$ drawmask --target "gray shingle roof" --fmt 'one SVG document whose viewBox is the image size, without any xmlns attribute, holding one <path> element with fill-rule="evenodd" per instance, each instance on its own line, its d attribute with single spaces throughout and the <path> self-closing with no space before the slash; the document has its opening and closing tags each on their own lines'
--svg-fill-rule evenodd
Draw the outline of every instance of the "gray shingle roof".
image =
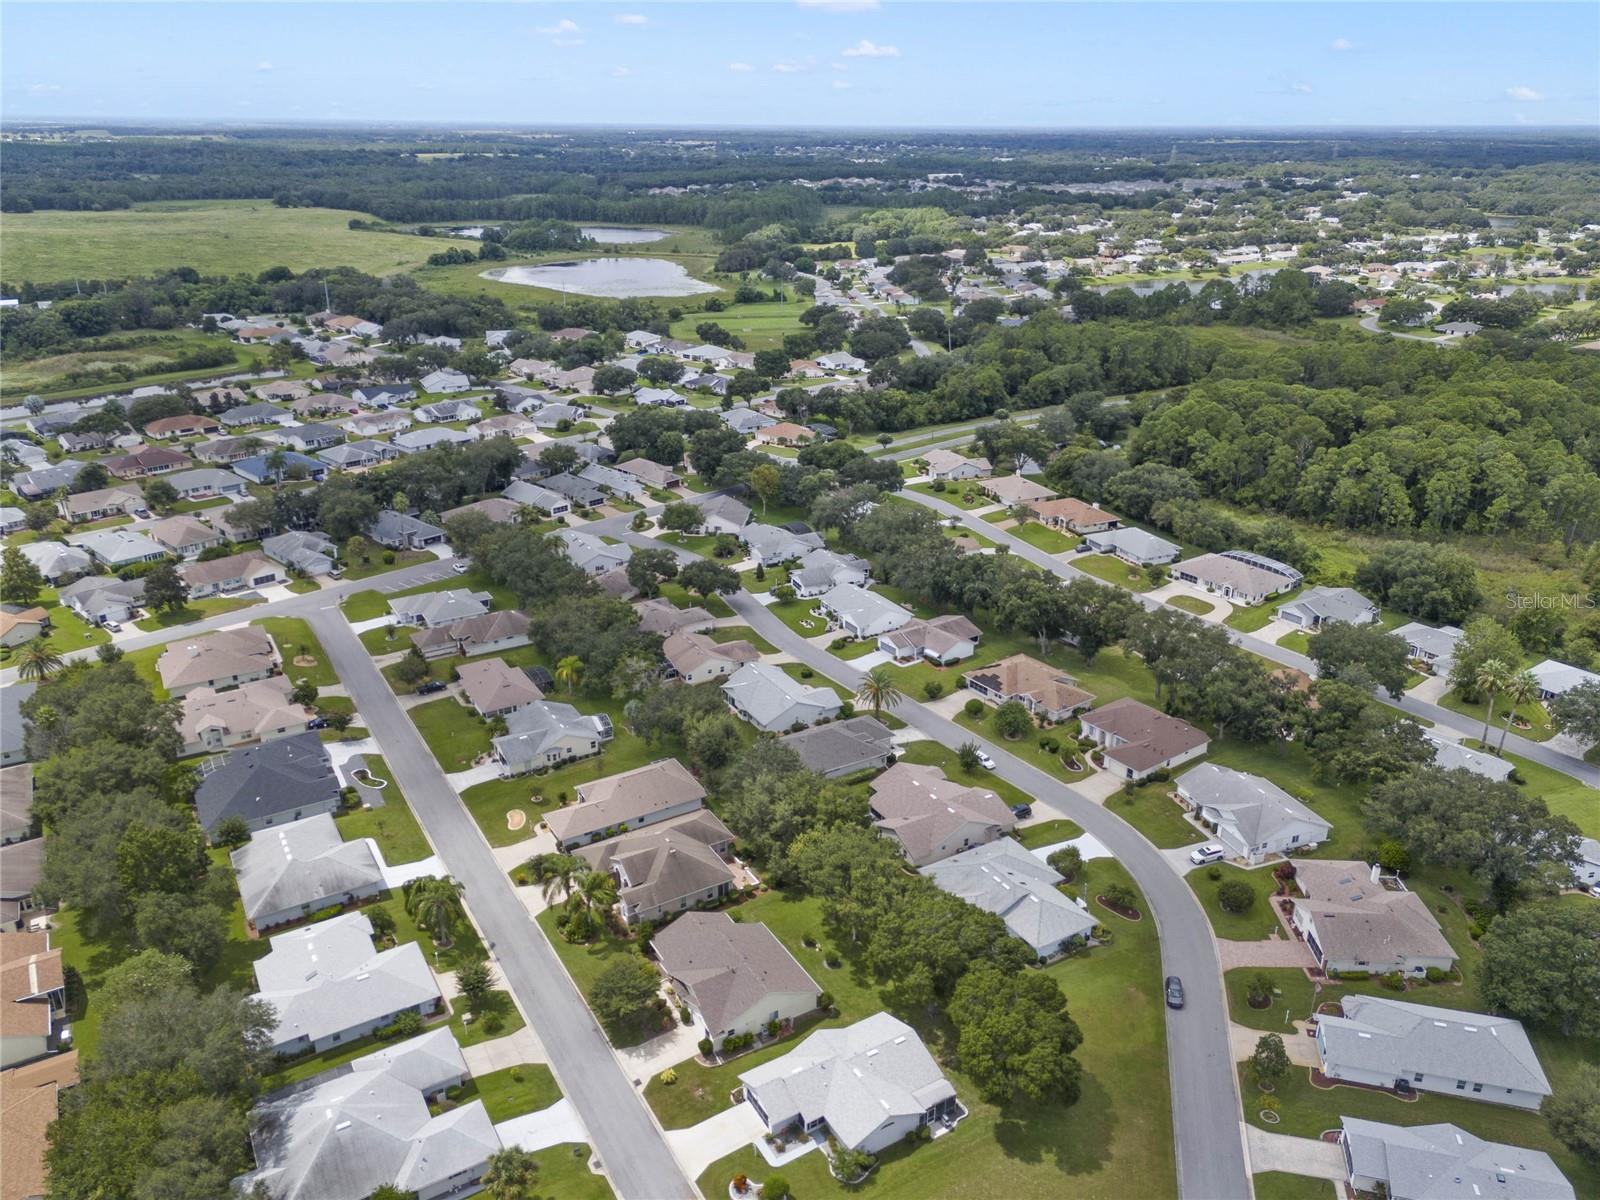
<svg viewBox="0 0 1600 1200">
<path fill-rule="evenodd" d="M 1015 841 L 1004 837 L 921 868 L 939 887 L 987 912 L 1000 916 L 1009 931 L 1041 954 L 1052 951 L 1063 939 L 1087 935 L 1096 924 L 1093 917 L 1054 887 L 1063 877 Z"/>
<path fill-rule="evenodd" d="M 609 718 L 603 715 L 591 716 L 583 714 L 572 705 L 551 701 L 541 701 L 520 708 L 506 717 L 508 733 L 492 740 L 496 751 L 508 765 L 517 765 L 540 759 L 546 752 L 567 737 L 603 742 L 613 736 Z"/>
<path fill-rule="evenodd" d="M 1228 814 L 1247 845 L 1254 846 L 1268 841 L 1289 824 L 1308 823 L 1320 826 L 1326 833 L 1332 825 L 1301 802 L 1267 779 L 1211 763 L 1203 763 L 1184 773 L 1176 780 L 1186 795 L 1199 805 Z"/>
<path fill-rule="evenodd" d="M 1341 1116 L 1345 1145 L 1355 1175 L 1384 1181 L 1393 1200 L 1459 1200 L 1469 1197 L 1491 1200 L 1575 1200 L 1576 1193 L 1549 1155 L 1541 1151 L 1484 1140 L 1454 1124 L 1442 1123 L 1407 1127 Z"/>
<path fill-rule="evenodd" d="M 366 840 L 344 842 L 331 815 L 321 814 L 253 834 L 250 842 L 230 854 L 247 917 L 252 920 L 334 898 L 381 883 L 384 873 Z"/>
<path fill-rule="evenodd" d="M 223 764 L 203 777 L 194 797 L 201 825 L 212 833 L 223 820 L 236 815 L 253 822 L 285 813 L 337 802 L 340 789 L 328 755 L 316 733 L 304 733 L 232 751 Z"/>
<path fill-rule="evenodd" d="M 872 717 L 859 716 L 786 735 L 780 741 L 796 752 L 807 769 L 823 774 L 867 768 L 874 765 L 893 749 L 893 732 Z"/>
<path fill-rule="evenodd" d="M 1280 616 L 1287 610 L 1305 614 L 1323 622 L 1341 621 L 1351 623 L 1364 623 L 1375 619 L 1375 609 L 1372 601 L 1353 589 L 1341 587 L 1316 587 L 1304 591 L 1294 599 L 1279 606 L 1277 611 Z"/>
<path fill-rule="evenodd" d="M 638 768 L 605 777 L 577 787 L 577 803 L 553 810 L 546 815 L 547 824 L 558 839 L 564 841 L 595 831 L 628 823 L 683 805 L 697 804 L 707 795 L 704 786 L 676 758 L 665 758 Z"/>
<path fill-rule="evenodd" d="M 773 729 L 793 708 L 798 710 L 798 719 L 808 724 L 820 717 L 836 715 L 842 703 L 832 689 L 798 683 L 776 666 L 755 662 L 743 665 L 722 685 L 725 696 L 762 729 Z"/>
</svg>

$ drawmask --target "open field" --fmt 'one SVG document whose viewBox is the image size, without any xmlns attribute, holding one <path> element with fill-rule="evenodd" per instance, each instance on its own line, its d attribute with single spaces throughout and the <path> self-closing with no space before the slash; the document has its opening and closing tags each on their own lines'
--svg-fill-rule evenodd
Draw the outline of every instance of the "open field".
<svg viewBox="0 0 1600 1200">
<path fill-rule="evenodd" d="M 438 240 L 406 235 L 351 231 L 347 222 L 364 214 L 324 208 L 279 208 L 265 200 L 156 202 L 127 210 L 100 212 L 46 211 L 6 215 L 6 259 L 3 272 L 8 282 L 51 281 L 74 278 L 117 278 L 151 274 L 184 265 L 209 274 L 256 273 L 278 264 L 299 271 L 312 267 L 348 265 L 373 274 L 386 274 L 416 266 L 443 247 Z"/>
<path fill-rule="evenodd" d="M 23 360 L 11 358 L 0 372 L 0 394 L 58 396 L 70 396 L 76 392 L 99 393 L 110 387 L 107 383 L 75 385 L 65 378 L 71 372 L 127 367 L 136 372 L 136 382 L 173 382 L 259 368 L 266 358 L 266 348 L 235 345 L 218 336 L 191 329 L 119 333 L 101 340 L 99 349 L 95 340 L 85 341 L 73 352 Z M 185 370 L 163 370 L 182 355 L 224 345 L 234 353 L 234 364 Z M 11 267 L 8 256 L 4 267 Z"/>
</svg>

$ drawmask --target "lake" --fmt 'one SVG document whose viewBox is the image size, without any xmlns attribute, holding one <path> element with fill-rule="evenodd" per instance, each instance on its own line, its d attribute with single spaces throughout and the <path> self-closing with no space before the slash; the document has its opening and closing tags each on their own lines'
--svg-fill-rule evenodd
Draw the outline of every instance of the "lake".
<svg viewBox="0 0 1600 1200">
<path fill-rule="evenodd" d="M 715 286 L 695 279 L 680 265 L 665 259 L 602 257 L 591 259 L 492 269 L 482 273 L 483 277 L 511 284 L 541 287 L 563 292 L 611 298 L 654 296 L 670 297 L 687 296 L 719 291 Z"/>
<path fill-rule="evenodd" d="M 634 244 L 660 241 L 670 236 L 669 232 L 661 230 L 603 226 L 580 226 L 580 232 L 583 236 L 602 243 L 617 244 Z"/>
</svg>

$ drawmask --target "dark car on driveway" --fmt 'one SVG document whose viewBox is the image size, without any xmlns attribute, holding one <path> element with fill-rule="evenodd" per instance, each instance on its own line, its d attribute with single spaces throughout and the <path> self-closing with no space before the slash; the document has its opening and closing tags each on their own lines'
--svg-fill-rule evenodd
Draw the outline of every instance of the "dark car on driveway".
<svg viewBox="0 0 1600 1200">
<path fill-rule="evenodd" d="M 1168 976 L 1165 980 L 1165 1000 L 1168 1007 L 1174 1009 L 1183 1009 L 1185 1001 L 1185 996 L 1183 986 L 1179 976 Z"/>
<path fill-rule="evenodd" d="M 1020 820 L 1024 820 L 1030 818 L 1032 814 L 1031 805 L 1024 803 L 1019 803 L 1011 806 L 1011 811 L 1014 817 Z"/>
<path fill-rule="evenodd" d="M 432 694 L 446 690 L 448 685 L 443 680 L 430 680 L 418 685 L 415 689 L 415 694 L 422 695 Z"/>
</svg>

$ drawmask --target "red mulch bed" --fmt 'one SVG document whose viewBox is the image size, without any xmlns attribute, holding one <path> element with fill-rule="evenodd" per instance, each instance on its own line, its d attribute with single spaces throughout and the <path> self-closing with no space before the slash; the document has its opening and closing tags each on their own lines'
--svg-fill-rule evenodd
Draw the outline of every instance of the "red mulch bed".
<svg viewBox="0 0 1600 1200">
<path fill-rule="evenodd" d="M 1142 914 L 1137 908 L 1124 908 L 1111 904 L 1104 896 L 1096 895 L 1095 901 L 1114 914 L 1124 919 L 1135 922 L 1142 920 Z"/>
<path fill-rule="evenodd" d="M 1408 1095 L 1401 1094 L 1390 1088 L 1331 1078 L 1327 1076 L 1318 1069 L 1314 1068 L 1310 1072 L 1310 1080 L 1313 1086 L 1323 1090 L 1329 1090 L 1341 1086 L 1373 1091 L 1388 1094 L 1407 1102 L 1412 1102 L 1418 1099 L 1418 1093 L 1414 1091 Z"/>
</svg>

